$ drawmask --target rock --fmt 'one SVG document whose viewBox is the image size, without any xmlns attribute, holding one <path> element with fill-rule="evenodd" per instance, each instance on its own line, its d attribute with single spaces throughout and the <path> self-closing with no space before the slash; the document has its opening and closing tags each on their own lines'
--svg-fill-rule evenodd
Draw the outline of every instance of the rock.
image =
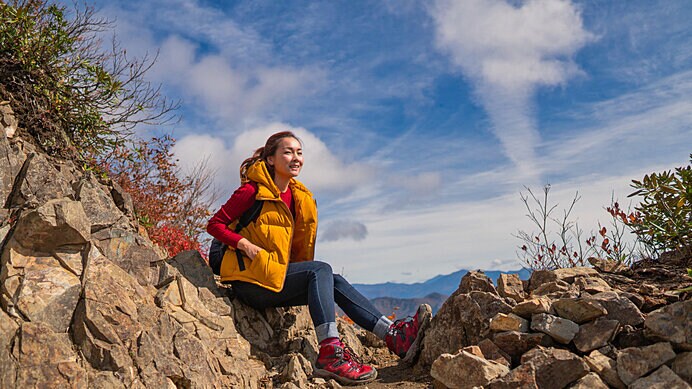
<svg viewBox="0 0 692 389">
<path fill-rule="evenodd" d="M 612 289 L 608 283 L 599 277 L 586 277 L 580 276 L 575 278 L 574 285 L 578 287 L 579 290 L 587 293 L 594 294 L 602 292 L 611 291 Z"/>
<path fill-rule="evenodd" d="M 529 279 L 529 289 L 528 287 L 529 292 L 532 292 L 544 284 L 558 280 L 553 270 L 534 270 L 531 275 Z"/>
<path fill-rule="evenodd" d="M 14 185 L 6 203 L 7 208 L 13 208 L 26 207 L 33 208 L 46 203 L 50 200 L 56 200 L 60 199 L 67 200 L 74 197 L 69 180 L 52 165 L 44 155 L 31 152 L 29 152 L 23 162 L 22 166 L 16 174 L 13 184 Z"/>
<path fill-rule="evenodd" d="M 552 313 L 552 303 L 550 299 L 545 297 L 540 297 L 522 302 L 518 304 L 512 308 L 512 313 L 513 313 L 524 318 L 529 319 L 535 314 L 542 313 Z"/>
<path fill-rule="evenodd" d="M 556 297 L 568 293 L 570 290 L 570 285 L 564 281 L 556 280 L 558 281 L 553 281 L 542 284 L 531 292 L 531 297 L 544 296 Z"/>
<path fill-rule="evenodd" d="M 490 319 L 498 313 L 509 313 L 511 308 L 500 296 L 487 292 L 472 291 L 471 293 L 460 293 L 452 296 L 446 301 L 434 317 L 423 341 L 423 350 L 419 361 L 424 365 L 430 365 L 441 353 L 455 353 L 463 347 L 476 344 L 486 337 L 490 333 L 489 324 Z"/>
<path fill-rule="evenodd" d="M 593 257 L 587 259 L 592 266 L 596 269 L 602 272 L 607 273 L 614 273 L 618 274 L 631 273 L 630 268 L 620 262 L 604 259 Z"/>
<path fill-rule="evenodd" d="M 308 384 L 308 377 L 306 373 L 303 369 L 302 364 L 298 356 L 294 354 L 290 357 L 289 361 L 284 369 L 281 374 L 281 378 L 283 382 L 290 382 L 300 387 L 306 387 Z"/>
<path fill-rule="evenodd" d="M 0 308 L 0 387 L 7 388 L 13 387 L 15 383 L 17 368 L 16 360 L 12 356 L 12 345 L 16 342 L 15 338 L 19 327 L 17 323 Z"/>
<path fill-rule="evenodd" d="M 659 340 L 668 341 L 685 350 L 692 350 L 692 310 L 692 300 L 686 300 L 669 305 L 649 313 L 644 323 L 646 330 L 646 335 L 652 338 Z"/>
<path fill-rule="evenodd" d="M 469 293 L 475 291 L 488 292 L 497 295 L 497 291 L 493 284 L 492 280 L 488 277 L 481 271 L 471 271 L 462 277 L 458 290 L 459 293 Z"/>
<path fill-rule="evenodd" d="M 653 373 L 646 377 L 640 378 L 634 382 L 629 387 L 629 389 L 689 389 L 690 387 L 687 383 L 674 373 L 671 369 L 664 365 Z"/>
<path fill-rule="evenodd" d="M 539 346 L 527 352 L 521 358 L 521 364 L 532 363 L 536 370 L 536 381 L 539 388 L 554 388 L 559 389 L 563 388 L 587 374 L 589 371 L 588 367 L 584 361 L 576 355 L 566 350 Z"/>
<path fill-rule="evenodd" d="M 615 360 L 606 356 L 597 350 L 593 350 L 589 355 L 584 357 L 584 359 L 591 371 L 595 372 L 609 385 L 617 389 L 625 389 L 626 385 L 621 380 L 617 372 L 617 365 Z"/>
<path fill-rule="evenodd" d="M 570 389 L 607 389 L 609 388 L 596 373 L 589 373 L 580 379 L 571 386 L 570 385 Z"/>
<path fill-rule="evenodd" d="M 517 274 L 500 274 L 497 283 L 497 291 L 500 296 L 514 299 L 517 302 L 522 302 L 525 298 L 525 293 L 523 288 L 523 284 L 521 280 Z"/>
<path fill-rule="evenodd" d="M 108 228 L 94 232 L 92 241 L 105 256 L 112 259 L 118 266 L 137 279 L 141 286 L 156 285 L 159 281 L 159 269 L 156 265 L 165 259 L 154 247 L 152 243 L 129 229 L 113 228 Z"/>
<path fill-rule="evenodd" d="M 12 138 L 14 135 L 18 127 L 18 122 L 11 107 L 7 104 L 3 103 L 0 103 L 0 128 L 2 132 L 3 137 Z"/>
<path fill-rule="evenodd" d="M 568 298 L 564 299 L 559 299 L 553 302 L 552 307 L 559 316 L 579 324 L 586 323 L 606 314 L 608 313 L 599 302 L 588 299 L 578 298 Z"/>
<path fill-rule="evenodd" d="M 607 345 L 614 337 L 620 325 L 618 321 L 599 318 L 592 322 L 581 325 L 578 332 L 573 340 L 574 344 L 578 350 L 583 353 L 587 353 L 591 351 Z"/>
<path fill-rule="evenodd" d="M 490 389 L 513 389 L 517 388 L 528 389 L 538 389 L 538 386 L 536 382 L 536 371 L 534 365 L 530 363 L 526 364 L 523 364 L 512 370 L 507 374 L 501 377 L 495 379 L 489 383 L 487 387 Z"/>
<path fill-rule="evenodd" d="M 535 331 L 539 331 L 547 334 L 560 343 L 567 344 L 573 339 L 579 330 L 579 326 L 575 323 L 569 320 L 548 314 L 542 313 L 533 315 L 531 321 L 531 329 Z"/>
<path fill-rule="evenodd" d="M 563 268 L 554 270 L 555 277 L 559 280 L 569 283 L 574 282 L 575 278 L 579 276 L 588 277 L 598 277 L 599 275 L 595 269 L 586 267 L 575 267 L 571 268 Z"/>
<path fill-rule="evenodd" d="M 449 388 L 471 388 L 486 385 L 492 380 L 497 377 L 503 376 L 509 372 L 509 368 L 503 365 L 493 361 L 488 361 L 465 351 L 462 351 L 454 355 L 445 353 L 441 355 L 433 362 L 430 372 L 431 376 L 442 383 Z"/>
<path fill-rule="evenodd" d="M 613 342 L 618 348 L 641 347 L 650 345 L 656 342 L 651 340 L 645 336 L 645 329 L 640 327 L 634 327 L 630 325 L 621 325 L 620 329 Z"/>
<path fill-rule="evenodd" d="M 114 202 L 109 190 L 103 187 L 91 174 L 87 174 L 82 179 L 77 186 L 75 193 L 76 197 L 81 203 L 88 219 L 91 225 L 91 233 L 115 225 L 125 226 L 129 223 L 127 218 Z"/>
<path fill-rule="evenodd" d="M 65 246 L 83 245 L 90 241 L 91 233 L 90 224 L 80 203 L 67 199 L 55 199 L 47 202 L 38 208 L 27 213 L 19 218 L 12 236 L 14 240 L 27 249 L 39 251 L 47 253 Z"/>
<path fill-rule="evenodd" d="M 489 339 L 483 339 L 478 345 L 484 358 L 490 360 L 500 363 L 511 369 L 511 357 L 501 350 L 494 342 Z"/>
<path fill-rule="evenodd" d="M 468 346 L 461 349 L 461 351 L 464 351 L 481 358 L 487 359 L 484 355 L 481 350 L 479 346 L 473 345 L 475 346 Z"/>
<path fill-rule="evenodd" d="M 663 342 L 652 345 L 639 348 L 627 348 L 619 351 L 617 358 L 617 368 L 618 374 L 623 383 L 629 385 L 639 378 L 676 357 L 670 343 Z"/>
<path fill-rule="evenodd" d="M 636 326 L 644 322 L 644 317 L 640 310 L 628 299 L 619 295 L 615 292 L 603 292 L 592 296 L 591 298 L 599 302 L 608 312 L 606 316 L 607 319 L 616 320 L 622 324 Z"/>
<path fill-rule="evenodd" d="M 686 352 L 682 353 L 679 353 L 673 361 L 671 367 L 674 372 L 688 383 L 692 383 L 692 352 Z"/>
<path fill-rule="evenodd" d="M 18 365 L 16 379 L 11 387 L 87 387 L 87 376 L 86 372 L 79 362 L 78 356 L 72 348 L 72 344 L 67 333 L 55 333 L 47 324 L 26 322 L 20 326 L 16 348 Z"/>
<path fill-rule="evenodd" d="M 529 322 L 525 319 L 512 313 L 506 314 L 502 313 L 498 313 L 491 319 L 490 323 L 490 327 L 491 331 L 498 332 L 511 331 L 528 332 L 529 328 Z"/>
<path fill-rule="evenodd" d="M 547 335 L 540 333 L 522 333 L 514 331 L 504 332 L 494 334 L 493 341 L 501 350 L 511 357 L 512 361 L 512 364 L 517 364 L 519 360 L 524 353 L 540 344 L 541 345 L 546 345 L 550 344 L 549 338 Z"/>
</svg>

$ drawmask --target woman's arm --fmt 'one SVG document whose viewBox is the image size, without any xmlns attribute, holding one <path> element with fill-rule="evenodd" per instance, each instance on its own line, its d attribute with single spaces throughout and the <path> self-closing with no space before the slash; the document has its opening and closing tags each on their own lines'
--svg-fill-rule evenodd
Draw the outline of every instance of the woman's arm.
<svg viewBox="0 0 692 389">
<path fill-rule="evenodd" d="M 209 221 L 207 227 L 207 231 L 210 235 L 224 243 L 234 248 L 238 248 L 247 252 L 243 247 L 248 248 L 244 242 L 240 248 L 239 246 L 240 241 L 244 240 L 249 243 L 245 238 L 228 228 L 231 223 L 242 216 L 254 203 L 257 190 L 256 184 L 252 183 L 246 183 L 236 190 L 229 199 L 213 217 Z M 255 256 L 248 253 L 248 256 L 252 258 Z"/>
</svg>

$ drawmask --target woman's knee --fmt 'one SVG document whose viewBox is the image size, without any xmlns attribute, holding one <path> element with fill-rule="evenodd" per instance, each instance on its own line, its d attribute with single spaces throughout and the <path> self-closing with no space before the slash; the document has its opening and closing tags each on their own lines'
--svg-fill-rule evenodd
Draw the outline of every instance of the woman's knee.
<svg viewBox="0 0 692 389">
<path fill-rule="evenodd" d="M 333 271 L 331 265 L 325 262 L 319 261 L 313 261 L 311 267 L 316 274 L 325 274 L 332 275 Z"/>
</svg>

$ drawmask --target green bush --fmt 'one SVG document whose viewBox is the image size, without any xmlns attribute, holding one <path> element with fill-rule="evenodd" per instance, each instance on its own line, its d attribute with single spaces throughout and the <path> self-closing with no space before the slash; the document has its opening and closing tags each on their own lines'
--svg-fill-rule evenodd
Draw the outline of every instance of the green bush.
<svg viewBox="0 0 692 389">
<path fill-rule="evenodd" d="M 95 17 L 93 7 L 74 7 L 70 12 L 63 6 L 52 4 L 45 0 L 15 0 L 0 4 L 0 100 L 9 101 L 18 117 L 21 126 L 20 130 L 48 153 L 68 157 L 105 154 L 112 150 L 130 135 L 135 126 L 142 123 L 161 124 L 171 120 L 177 104 L 172 104 L 159 94 L 159 89 L 144 80 L 143 75 L 153 65 L 154 59 L 130 60 L 114 39 L 111 52 L 104 51 L 100 38 L 111 26 L 109 22 Z"/>
<path fill-rule="evenodd" d="M 692 166 L 688 166 L 676 168 L 674 172 L 668 171 L 646 175 L 641 181 L 633 180 L 631 186 L 637 190 L 628 196 L 642 196 L 643 198 L 635 208 L 638 218 L 629 224 L 642 241 L 658 253 L 675 250 L 688 253 L 692 253 Z M 692 164 L 692 153 L 690 157 Z"/>
</svg>

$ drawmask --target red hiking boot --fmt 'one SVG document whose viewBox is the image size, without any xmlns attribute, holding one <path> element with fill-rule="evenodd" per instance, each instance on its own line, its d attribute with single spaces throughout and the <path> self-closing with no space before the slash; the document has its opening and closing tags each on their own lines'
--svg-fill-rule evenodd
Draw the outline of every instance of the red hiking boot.
<svg viewBox="0 0 692 389">
<path fill-rule="evenodd" d="M 412 363 L 419 354 L 424 332 L 429 325 L 432 317 L 432 308 L 427 304 L 421 304 L 414 316 L 395 321 L 390 327 L 385 337 L 385 342 L 391 352 L 402 358 L 404 363 Z"/>
<path fill-rule="evenodd" d="M 339 342 L 338 344 L 326 344 L 321 346 L 315 366 L 314 375 L 327 379 L 334 379 L 341 384 L 359 384 L 373 381 L 377 376 L 377 371 L 372 367 L 362 363 L 350 348 L 346 347 L 343 343 Z"/>
</svg>

